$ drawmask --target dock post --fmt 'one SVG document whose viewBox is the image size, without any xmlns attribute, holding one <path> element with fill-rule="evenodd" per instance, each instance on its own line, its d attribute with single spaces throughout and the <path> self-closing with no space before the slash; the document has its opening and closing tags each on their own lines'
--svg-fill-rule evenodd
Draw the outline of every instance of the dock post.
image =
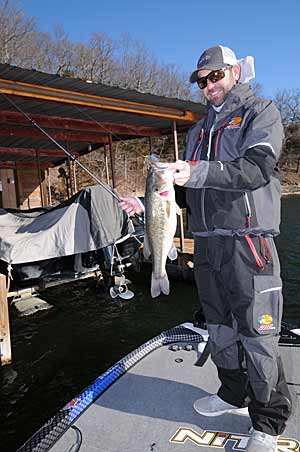
<svg viewBox="0 0 300 452">
<path fill-rule="evenodd" d="M 104 143 L 104 156 L 105 166 L 106 182 L 109 186 L 110 185 L 109 170 L 108 163 L 108 159 L 107 152 L 106 143 Z"/>
<path fill-rule="evenodd" d="M 2 366 L 11 363 L 11 351 L 10 330 L 9 323 L 8 302 L 7 297 L 6 276 L 1 274 L 0 275 L 0 361 Z"/>
<path fill-rule="evenodd" d="M 116 188 L 116 183 L 115 164 L 115 155 L 113 147 L 112 135 L 110 132 L 108 135 L 109 144 L 109 148 L 111 167 L 112 183 L 112 187 L 115 188 Z"/>
</svg>

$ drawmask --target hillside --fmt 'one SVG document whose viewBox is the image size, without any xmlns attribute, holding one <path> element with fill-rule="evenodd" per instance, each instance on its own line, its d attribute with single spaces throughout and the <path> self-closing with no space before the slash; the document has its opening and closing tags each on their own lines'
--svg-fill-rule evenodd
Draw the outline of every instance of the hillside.
<svg viewBox="0 0 300 452">
<path fill-rule="evenodd" d="M 153 152 L 160 154 L 163 161 L 173 161 L 174 157 L 174 145 L 172 137 L 163 137 L 161 138 L 143 139 L 136 139 L 114 143 L 114 152 L 116 184 L 116 189 L 120 195 L 135 195 L 142 196 L 144 192 L 147 171 L 146 156 Z M 283 195 L 296 194 L 300 194 L 300 172 L 298 168 L 298 154 L 293 155 L 289 154 L 288 158 L 281 159 L 280 166 L 282 189 Z M 110 163 L 109 153 L 100 148 L 80 158 L 80 160 L 85 166 L 103 182 L 107 182 L 112 186 L 112 177 Z M 53 198 L 57 203 L 67 198 L 66 191 L 66 183 L 58 168 L 51 169 L 51 189 Z M 77 182 L 76 186 L 77 190 L 95 183 L 88 174 L 77 167 L 75 171 Z M 179 148 L 181 151 L 184 147 L 184 136 L 179 136 Z M 67 178 L 68 176 L 68 169 L 65 165 L 65 172 Z M 179 152 L 179 158 L 181 158 L 181 152 Z"/>
<path fill-rule="evenodd" d="M 282 195 L 295 194 L 300 194 L 300 171 L 296 172 L 295 169 L 286 168 L 282 168 L 281 171 Z"/>
</svg>

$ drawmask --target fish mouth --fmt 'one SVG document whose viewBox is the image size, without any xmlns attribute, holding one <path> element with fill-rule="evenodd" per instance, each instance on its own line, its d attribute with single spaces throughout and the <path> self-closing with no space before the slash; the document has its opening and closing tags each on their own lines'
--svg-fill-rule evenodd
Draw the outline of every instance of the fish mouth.
<svg viewBox="0 0 300 452">
<path fill-rule="evenodd" d="M 169 193 L 169 191 L 163 191 L 158 194 L 163 197 L 167 197 Z"/>
</svg>

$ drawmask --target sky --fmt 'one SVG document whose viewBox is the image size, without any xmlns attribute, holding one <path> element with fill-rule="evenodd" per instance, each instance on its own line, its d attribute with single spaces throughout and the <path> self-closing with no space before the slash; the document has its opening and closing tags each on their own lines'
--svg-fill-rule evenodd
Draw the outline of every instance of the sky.
<svg viewBox="0 0 300 452">
<path fill-rule="evenodd" d="M 30 16 L 34 16 L 40 31 L 52 32 L 56 25 L 61 25 L 68 34 L 69 39 L 75 42 L 88 42 L 92 32 L 103 32 L 114 40 L 118 40 L 123 33 L 128 33 L 132 39 L 143 42 L 148 51 L 156 57 L 159 62 L 175 64 L 180 70 L 190 73 L 195 69 L 198 58 L 204 49 L 219 44 L 231 47 L 235 52 L 238 59 L 250 55 L 254 57 L 256 77 L 255 81 L 262 85 L 262 95 L 271 98 L 279 91 L 286 89 L 300 89 L 300 0 L 256 0 L 235 2 L 228 0 L 187 1 L 171 0 L 74 0 L 70 1 L 56 0 L 19 0 L 20 7 Z"/>
</svg>

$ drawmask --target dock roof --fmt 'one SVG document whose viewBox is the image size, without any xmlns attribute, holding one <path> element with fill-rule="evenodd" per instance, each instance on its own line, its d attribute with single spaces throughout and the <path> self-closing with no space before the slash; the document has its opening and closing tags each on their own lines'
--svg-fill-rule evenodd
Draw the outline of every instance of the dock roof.
<svg viewBox="0 0 300 452">
<path fill-rule="evenodd" d="M 0 64 L 0 163 L 35 160 L 38 149 L 40 162 L 53 166 L 65 159 L 64 152 L 57 147 L 25 117 L 24 113 L 58 142 L 76 155 L 81 155 L 109 143 L 109 134 L 113 141 L 142 137 L 160 136 L 172 133 L 175 122 L 177 131 L 185 131 L 204 114 L 205 107 L 199 103 L 164 97 L 72 78 L 26 69 L 5 64 Z"/>
</svg>

